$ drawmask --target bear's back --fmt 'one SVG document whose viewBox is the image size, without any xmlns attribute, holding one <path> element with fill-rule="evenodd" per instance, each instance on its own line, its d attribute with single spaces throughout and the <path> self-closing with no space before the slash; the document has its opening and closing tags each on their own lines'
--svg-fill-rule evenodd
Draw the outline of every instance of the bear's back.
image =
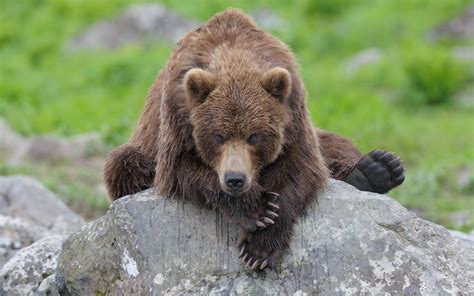
<svg viewBox="0 0 474 296">
<path fill-rule="evenodd" d="M 276 38 L 258 28 L 254 21 L 248 16 L 239 10 L 235 9 L 227 9 L 224 12 L 217 14 L 208 21 L 194 31 L 190 32 L 179 41 L 172 54 L 169 60 L 169 69 L 174 73 L 169 73 L 174 81 L 181 81 L 185 73 L 192 68 L 199 68 L 208 69 L 211 62 L 215 61 L 214 53 L 223 47 L 230 49 L 244 50 L 257 57 L 254 61 L 257 64 L 263 69 L 268 69 L 279 66 L 287 69 L 290 73 L 295 74 L 297 70 L 295 58 L 288 47 Z"/>
</svg>

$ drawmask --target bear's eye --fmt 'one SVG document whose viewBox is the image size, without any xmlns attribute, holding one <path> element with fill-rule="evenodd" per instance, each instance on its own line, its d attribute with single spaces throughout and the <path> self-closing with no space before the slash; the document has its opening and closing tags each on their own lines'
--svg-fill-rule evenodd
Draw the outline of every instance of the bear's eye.
<svg viewBox="0 0 474 296">
<path fill-rule="evenodd" d="M 214 135 L 214 137 L 215 141 L 219 144 L 223 144 L 225 141 L 224 137 L 222 135 L 218 134 Z"/>
<path fill-rule="evenodd" d="M 250 135 L 247 140 L 247 143 L 252 145 L 255 144 L 256 144 L 257 140 L 257 135 L 258 134 L 254 133 Z"/>
</svg>

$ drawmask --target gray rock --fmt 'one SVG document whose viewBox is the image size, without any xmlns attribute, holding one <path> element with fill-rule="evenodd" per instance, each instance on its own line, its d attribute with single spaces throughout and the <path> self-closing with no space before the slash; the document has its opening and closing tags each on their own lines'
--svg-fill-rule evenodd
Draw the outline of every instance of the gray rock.
<svg viewBox="0 0 474 296">
<path fill-rule="evenodd" d="M 52 230 L 59 234 L 66 234 L 81 227 L 84 223 L 84 220 L 70 209 L 50 191 L 37 181 L 31 177 L 17 176 L 11 176 L 9 177 L 0 177 L 0 205 L 3 205 L 0 209 L 0 214 L 15 217 L 20 217 L 27 220 L 36 225 Z"/>
<path fill-rule="evenodd" d="M 382 56 L 382 52 L 377 48 L 369 48 L 357 53 L 346 62 L 346 71 L 349 73 L 354 73 L 358 71 L 365 66 L 378 63 L 381 60 Z"/>
<path fill-rule="evenodd" d="M 28 140 L 16 133 L 4 119 L 0 118 L 0 134 L 2 135 L 0 138 L 0 160 L 9 163 L 18 163 L 21 158 L 25 155 L 28 148 L 29 144 Z"/>
<path fill-rule="evenodd" d="M 467 167 L 463 167 L 456 175 L 456 185 L 459 190 L 468 190 L 469 188 L 473 188 L 474 190 L 474 172 L 471 172 L 471 169 Z M 474 91 L 474 88 L 471 90 Z"/>
<path fill-rule="evenodd" d="M 198 26 L 197 22 L 186 19 L 167 9 L 163 6 L 159 4 L 141 4 L 132 6 L 116 17 L 110 20 L 97 23 L 93 25 L 88 29 L 81 33 L 70 42 L 69 47 L 70 51 L 76 51 L 82 49 L 116 49 L 132 43 L 152 41 L 176 42 L 187 32 Z"/>
<path fill-rule="evenodd" d="M 440 25 L 435 28 L 428 34 L 428 38 L 433 41 L 441 39 L 474 39 L 474 5 L 468 5 L 461 14 L 450 20 Z"/>
<path fill-rule="evenodd" d="M 452 234 L 451 235 L 465 241 L 467 243 L 474 245 L 474 231 L 473 231 L 470 233 L 465 233 L 455 230 L 450 230 L 448 231 Z"/>
<path fill-rule="evenodd" d="M 273 11 L 269 9 L 258 9 L 250 13 L 250 15 L 254 20 L 258 26 L 265 30 L 272 31 L 276 30 L 280 30 L 289 26 L 288 22 L 279 15 Z"/>
<path fill-rule="evenodd" d="M 238 294 L 271 295 L 278 293 L 300 295 L 323 294 L 427 294 L 471 294 L 474 290 L 474 246 L 454 237 L 442 227 L 420 219 L 387 196 L 362 192 L 342 182 L 332 181 L 328 187 L 312 205 L 296 227 L 291 249 L 280 268 L 259 273 L 241 272 L 236 247 L 238 228 L 227 222 L 218 212 L 203 209 L 171 199 L 159 198 L 150 190 L 114 202 L 106 215 L 75 232 L 64 242 L 56 276 L 60 292 L 82 295 L 98 293 L 115 294 L 193 294 L 234 295 Z"/>
<path fill-rule="evenodd" d="M 457 59 L 462 60 L 468 62 L 473 62 L 474 60 L 474 47 L 462 46 L 458 46 L 453 48 L 453 56 Z"/>
<path fill-rule="evenodd" d="M 45 228 L 33 224 L 27 220 L 20 218 L 16 218 L 0 215 L 0 268 L 22 248 L 30 245 L 36 241 L 50 234 L 50 232 Z"/>
<path fill-rule="evenodd" d="M 474 85 L 472 83 L 458 93 L 454 95 L 454 101 L 456 105 L 462 108 L 474 108 Z M 458 189 L 463 190 L 474 190 L 474 176 L 472 176 L 470 172 L 465 173 L 464 174 L 462 170 L 457 176 L 457 184 Z M 470 180 L 466 179 L 470 177 Z"/>
<path fill-rule="evenodd" d="M 454 212 L 448 215 L 451 221 L 454 225 L 455 227 L 460 228 L 471 223 L 471 215 L 470 211 L 466 210 L 462 210 Z"/>
<path fill-rule="evenodd" d="M 53 274 L 52 274 L 42 281 L 40 285 L 36 291 L 35 295 L 40 296 L 54 296 L 59 295 L 55 279 L 57 275 Z"/>
<path fill-rule="evenodd" d="M 49 135 L 38 136 L 31 139 L 23 157 L 23 158 L 32 162 L 58 162 L 66 160 L 79 160 L 87 158 L 89 153 L 100 150 L 102 146 L 100 134 L 96 133 L 91 133 L 74 136 L 66 139 L 62 139 Z"/>
<path fill-rule="evenodd" d="M 104 151 L 104 147 L 99 133 L 91 133 L 79 135 L 64 139 L 49 135 L 43 135 L 30 138 L 26 138 L 18 134 L 10 127 L 6 121 L 0 118 L 0 133 L 3 137 L 0 137 L 0 161 L 4 161 L 8 165 L 16 166 L 24 164 L 47 162 L 51 162 L 55 163 L 66 160 L 75 162 L 79 162 L 88 158 L 92 154 Z"/>
<path fill-rule="evenodd" d="M 59 253 L 60 253 L 62 241 L 64 237 L 55 235 L 46 237 L 27 247 L 22 249 L 4 265 L 0 272 L 0 283 L 4 292 L 8 295 L 36 295 L 36 291 L 44 280 L 53 274 L 56 268 Z"/>
</svg>

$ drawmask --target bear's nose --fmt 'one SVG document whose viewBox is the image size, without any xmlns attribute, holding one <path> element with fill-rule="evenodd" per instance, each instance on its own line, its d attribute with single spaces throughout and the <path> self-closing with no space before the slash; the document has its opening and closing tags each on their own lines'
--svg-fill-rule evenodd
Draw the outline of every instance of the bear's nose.
<svg viewBox="0 0 474 296">
<path fill-rule="evenodd" d="M 225 182 L 228 187 L 233 190 L 237 190 L 241 188 L 244 184 L 245 180 L 245 175 L 241 173 L 231 172 L 227 172 L 229 173 L 225 173 L 224 180 L 225 178 Z"/>
</svg>

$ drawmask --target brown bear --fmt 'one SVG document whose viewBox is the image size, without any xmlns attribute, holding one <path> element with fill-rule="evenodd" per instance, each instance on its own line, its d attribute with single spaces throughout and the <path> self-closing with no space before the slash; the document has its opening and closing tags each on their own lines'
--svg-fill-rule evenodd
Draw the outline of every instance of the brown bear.
<svg viewBox="0 0 474 296">
<path fill-rule="evenodd" d="M 316 198 L 317 191 L 323 188 L 330 176 L 347 182 L 362 190 L 384 193 L 404 181 L 404 169 L 401 160 L 390 153 L 378 150 L 363 156 L 349 140 L 335 134 L 313 128 L 307 109 L 304 85 L 299 76 L 295 58 L 287 46 L 271 35 L 260 30 L 250 18 L 238 10 L 230 9 L 216 15 L 205 24 L 186 35 L 176 46 L 166 66 L 159 74 L 152 88 L 134 133 L 128 143 L 111 152 L 105 166 L 104 177 L 111 200 L 155 186 L 158 194 L 191 202 L 197 205 L 217 209 L 242 229 L 239 245 L 242 265 L 253 270 L 273 267 L 281 261 L 284 252 L 288 249 L 295 223 L 308 204 Z"/>
</svg>

